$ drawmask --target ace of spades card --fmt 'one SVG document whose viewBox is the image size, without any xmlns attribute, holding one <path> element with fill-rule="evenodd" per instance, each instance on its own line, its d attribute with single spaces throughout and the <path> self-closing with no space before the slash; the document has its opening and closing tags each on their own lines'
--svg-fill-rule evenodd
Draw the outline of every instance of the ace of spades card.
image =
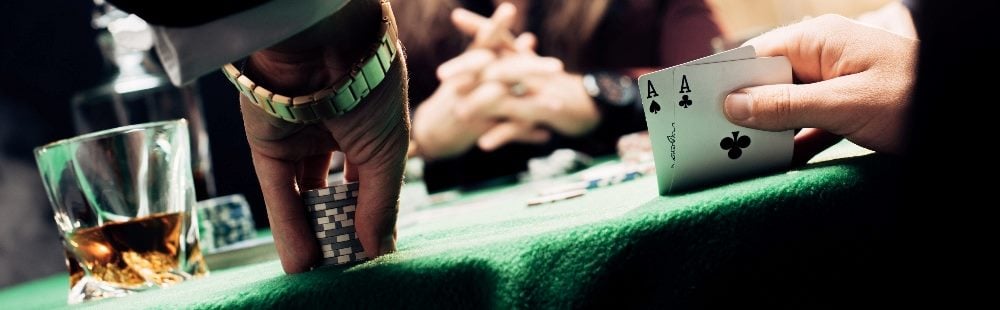
<svg viewBox="0 0 1000 310">
<path fill-rule="evenodd" d="M 786 57 L 752 58 L 755 53 L 752 47 L 747 46 L 641 76 L 639 84 L 654 152 L 660 194 L 664 195 L 708 185 L 786 168 L 791 161 L 794 131 L 771 132 L 751 129 L 734 125 L 725 118 L 723 104 L 728 93 L 745 87 L 774 84 L 787 84 L 792 82 L 791 66 Z"/>
</svg>

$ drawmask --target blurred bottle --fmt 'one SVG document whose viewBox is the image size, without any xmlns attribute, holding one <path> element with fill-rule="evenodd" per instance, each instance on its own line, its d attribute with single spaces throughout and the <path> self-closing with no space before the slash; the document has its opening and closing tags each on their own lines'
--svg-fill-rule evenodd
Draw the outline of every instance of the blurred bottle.
<svg viewBox="0 0 1000 310">
<path fill-rule="evenodd" d="M 102 0 L 96 0 L 92 26 L 99 30 L 98 43 L 107 62 L 117 67 L 104 83 L 75 94 L 71 101 L 75 132 L 81 134 L 127 125 L 182 118 L 188 120 L 191 145 L 192 164 L 197 200 L 212 198 L 216 195 L 209 150 L 209 145 L 200 94 L 195 82 L 178 88 L 172 85 L 153 51 L 153 35 L 149 26 L 139 17 L 125 13 Z"/>
</svg>

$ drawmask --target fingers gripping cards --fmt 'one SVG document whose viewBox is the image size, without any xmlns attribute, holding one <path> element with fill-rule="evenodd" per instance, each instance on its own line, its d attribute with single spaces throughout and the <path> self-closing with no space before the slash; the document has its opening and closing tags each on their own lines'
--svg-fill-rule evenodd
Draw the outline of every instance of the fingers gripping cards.
<svg viewBox="0 0 1000 310">
<path fill-rule="evenodd" d="M 737 126 L 728 121 L 724 114 L 723 103 L 729 93 L 742 88 L 761 85 L 792 83 L 791 65 L 786 57 L 769 57 L 755 58 L 756 54 L 752 46 L 746 46 L 641 76 L 639 80 L 640 93 L 653 148 L 660 194 L 664 195 L 779 169 L 786 168 L 791 161 L 793 142 L 793 131 L 769 132 Z"/>
</svg>

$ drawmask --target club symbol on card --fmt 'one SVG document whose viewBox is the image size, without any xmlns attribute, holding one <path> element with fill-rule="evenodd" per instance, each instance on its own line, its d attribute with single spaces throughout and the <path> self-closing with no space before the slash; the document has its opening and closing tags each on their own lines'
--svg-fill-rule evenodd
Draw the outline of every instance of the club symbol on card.
<svg viewBox="0 0 1000 310">
<path fill-rule="evenodd" d="M 682 75 L 682 78 L 680 88 L 680 94 L 684 94 L 678 104 L 685 109 L 694 104 L 694 103 L 689 97 L 686 93 L 691 93 L 692 91 L 687 79 L 686 75 Z"/>
<path fill-rule="evenodd" d="M 734 160 L 740 158 L 743 152 L 742 149 L 749 147 L 751 143 L 751 139 L 747 135 L 740 136 L 738 131 L 732 132 L 732 137 L 726 137 L 720 141 L 720 147 L 724 150 L 728 150 L 728 157 Z"/>
<path fill-rule="evenodd" d="M 660 105 L 655 101 L 655 100 L 651 102 L 649 109 L 650 112 L 654 114 L 657 114 L 661 109 Z"/>
<path fill-rule="evenodd" d="M 687 108 L 693 104 L 693 101 L 689 99 L 688 95 L 683 95 L 682 98 L 683 99 L 679 101 L 678 105 L 684 108 Z"/>
</svg>

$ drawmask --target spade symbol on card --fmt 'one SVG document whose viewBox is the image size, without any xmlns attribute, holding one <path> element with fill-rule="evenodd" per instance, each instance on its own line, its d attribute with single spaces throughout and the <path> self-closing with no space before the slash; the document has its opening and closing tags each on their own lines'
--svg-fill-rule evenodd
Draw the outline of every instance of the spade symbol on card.
<svg viewBox="0 0 1000 310">
<path fill-rule="evenodd" d="M 749 147 L 751 143 L 751 139 L 746 135 L 740 136 L 738 131 L 732 132 L 732 137 L 726 137 L 720 141 L 720 147 L 724 150 L 728 150 L 728 154 L 729 158 L 734 160 L 740 158 L 743 152 L 742 149 Z"/>
<path fill-rule="evenodd" d="M 653 100 L 650 105 L 649 110 L 651 113 L 656 114 L 661 110 L 661 108 L 659 104 L 654 100 Z"/>
</svg>

